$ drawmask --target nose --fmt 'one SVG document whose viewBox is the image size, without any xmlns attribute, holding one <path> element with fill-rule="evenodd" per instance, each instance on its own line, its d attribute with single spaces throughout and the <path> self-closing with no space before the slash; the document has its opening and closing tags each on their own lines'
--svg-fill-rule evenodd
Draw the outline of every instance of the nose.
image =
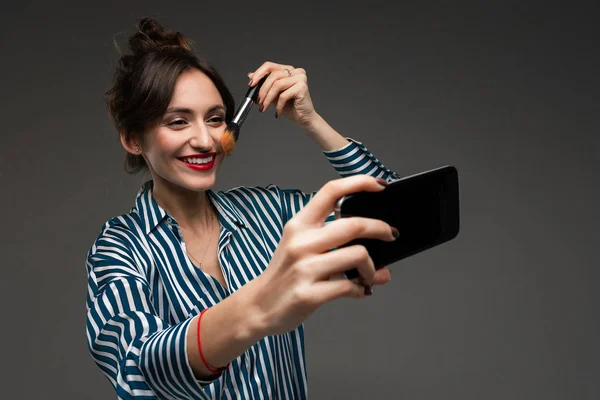
<svg viewBox="0 0 600 400">
<path fill-rule="evenodd" d="M 215 141 L 211 134 L 210 130 L 203 124 L 197 124 L 191 131 L 192 134 L 189 140 L 191 146 L 198 149 L 202 151 L 209 151 L 213 149 Z"/>
</svg>

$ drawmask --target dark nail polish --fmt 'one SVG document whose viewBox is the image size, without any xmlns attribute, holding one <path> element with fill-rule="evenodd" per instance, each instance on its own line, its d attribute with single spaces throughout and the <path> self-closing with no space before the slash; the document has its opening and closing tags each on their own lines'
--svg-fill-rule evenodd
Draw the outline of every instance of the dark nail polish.
<svg viewBox="0 0 600 400">
<path fill-rule="evenodd" d="M 367 296 L 369 296 L 373 294 L 373 290 L 371 286 L 365 286 L 364 293 Z"/>
<path fill-rule="evenodd" d="M 388 182 L 385 179 L 381 178 L 376 178 L 377 182 L 381 185 L 385 187 L 386 186 L 388 186 Z"/>
<path fill-rule="evenodd" d="M 263 112 L 264 107 L 262 104 L 259 108 L 259 112 Z"/>
<path fill-rule="evenodd" d="M 397 228 L 393 227 L 391 228 L 392 232 L 392 233 L 394 237 L 394 239 L 397 239 L 399 236 L 399 232 Z"/>
<path fill-rule="evenodd" d="M 275 112 L 275 118 L 278 118 L 278 114 L 279 113 Z"/>
</svg>

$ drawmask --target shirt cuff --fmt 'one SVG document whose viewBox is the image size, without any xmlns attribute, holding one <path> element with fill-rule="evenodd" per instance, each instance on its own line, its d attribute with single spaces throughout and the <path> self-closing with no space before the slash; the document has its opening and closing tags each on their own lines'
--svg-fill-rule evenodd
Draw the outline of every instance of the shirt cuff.
<svg viewBox="0 0 600 400">
<path fill-rule="evenodd" d="M 382 177 L 389 182 L 400 179 L 399 175 L 384 166 L 366 147 L 363 143 L 347 136 L 348 144 L 338 149 L 323 152 L 330 163 L 341 177 L 343 177 L 360 174 L 365 174 L 376 177 Z"/>
<path fill-rule="evenodd" d="M 187 355 L 187 329 L 193 318 L 189 319 L 159 332 L 146 341 L 141 349 L 140 360 L 140 366 L 145 376 L 146 380 L 156 393 L 160 393 L 167 397 L 190 399 L 206 399 L 210 397 L 204 390 L 219 391 L 219 387 L 206 387 L 212 384 L 220 385 L 219 379 L 222 375 L 217 375 L 207 380 L 196 380 Z"/>
<path fill-rule="evenodd" d="M 337 149 L 325 151 L 322 152 L 328 157 L 336 157 L 344 154 L 348 152 L 349 148 L 353 147 L 353 145 L 359 146 L 358 145 L 362 146 L 364 145 L 360 142 L 354 139 L 349 137 L 345 137 L 349 142 L 349 143 L 342 147 Z"/>
</svg>

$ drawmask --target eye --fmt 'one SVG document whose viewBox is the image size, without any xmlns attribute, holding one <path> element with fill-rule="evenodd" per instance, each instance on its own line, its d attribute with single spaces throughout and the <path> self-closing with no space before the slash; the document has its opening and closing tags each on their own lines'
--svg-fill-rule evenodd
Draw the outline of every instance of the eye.
<svg viewBox="0 0 600 400">
<path fill-rule="evenodd" d="M 178 120 L 174 120 L 168 123 L 167 122 L 167 126 L 174 127 L 180 127 L 185 125 L 186 123 L 187 125 L 187 121 L 183 119 L 176 119 Z"/>
<path fill-rule="evenodd" d="M 220 125 L 224 122 L 224 118 L 221 116 L 215 116 L 208 119 L 208 123 L 215 125 Z"/>
</svg>

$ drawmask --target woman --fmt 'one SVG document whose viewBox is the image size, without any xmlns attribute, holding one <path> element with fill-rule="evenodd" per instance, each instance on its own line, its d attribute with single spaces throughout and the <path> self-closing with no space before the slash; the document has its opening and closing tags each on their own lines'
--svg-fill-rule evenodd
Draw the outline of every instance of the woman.
<svg viewBox="0 0 600 400">
<path fill-rule="evenodd" d="M 142 19 L 129 42 L 132 54 L 122 56 L 106 99 L 125 150 L 128 171 L 135 172 L 147 169 L 153 177 L 142 186 L 131 211 L 106 222 L 88 254 L 87 336 L 90 352 L 121 398 L 272 398 L 276 399 L 307 398 L 303 321 L 319 306 L 340 297 L 366 297 L 372 285 L 388 283 L 391 274 L 387 269 L 376 270 L 363 246 L 351 246 L 329 251 L 355 238 L 364 237 L 390 241 L 397 237 L 397 230 L 380 220 L 354 218 L 332 221 L 333 205 L 338 198 L 356 191 L 383 191 L 387 179 L 399 177 L 382 165 L 361 143 L 338 135 L 313 108 L 304 69 L 268 62 L 249 74 L 251 87 L 268 73 L 257 100 L 263 113 L 272 105 L 278 116 L 290 117 L 312 137 L 343 178 L 326 183 L 317 193 L 306 193 L 273 185 L 265 187 L 240 187 L 226 191 L 212 192 L 217 170 L 225 158 L 219 141 L 234 112 L 234 100 L 218 74 L 209 64 L 195 57 L 188 40 L 178 32 L 166 31 L 156 20 Z M 361 276 L 359 282 L 339 278 L 343 271 L 357 266 Z"/>
</svg>

